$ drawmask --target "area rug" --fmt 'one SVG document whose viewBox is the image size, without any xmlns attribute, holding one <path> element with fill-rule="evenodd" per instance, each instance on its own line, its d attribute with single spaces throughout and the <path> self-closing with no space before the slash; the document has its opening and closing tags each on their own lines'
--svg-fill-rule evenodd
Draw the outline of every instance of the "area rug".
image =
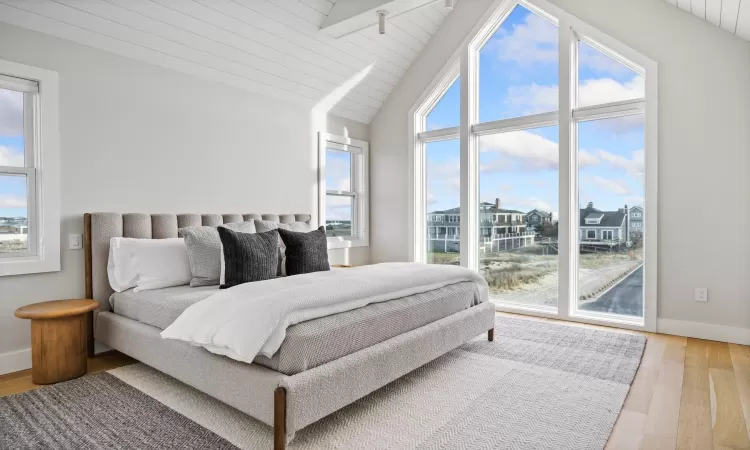
<svg viewBox="0 0 750 450">
<path fill-rule="evenodd" d="M 567 450 L 602 449 L 609 437 L 639 365 L 646 340 L 643 336 L 563 325 L 542 321 L 497 317 L 494 343 L 482 336 L 297 433 L 289 449 L 534 449 Z M 141 363 L 26 393 L 0 399 L 0 448 L 153 449 L 272 449 L 272 429 L 234 409 Z"/>
</svg>

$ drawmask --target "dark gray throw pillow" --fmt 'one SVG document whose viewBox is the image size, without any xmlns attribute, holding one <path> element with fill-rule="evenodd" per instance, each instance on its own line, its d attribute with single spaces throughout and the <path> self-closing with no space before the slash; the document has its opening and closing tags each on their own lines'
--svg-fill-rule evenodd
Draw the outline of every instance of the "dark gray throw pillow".
<svg viewBox="0 0 750 450">
<path fill-rule="evenodd" d="M 324 227 L 323 226 L 310 232 L 298 232 L 281 229 L 277 230 L 286 247 L 286 275 L 295 275 L 330 270 L 327 251 L 327 239 Z"/>
<path fill-rule="evenodd" d="M 221 289 L 232 287 L 244 283 L 276 278 L 279 261 L 278 243 L 279 237 L 278 232 L 274 230 L 268 232 L 253 234 L 237 232 L 219 226 L 218 231 L 223 247 L 225 266 L 225 283 L 220 286 Z"/>
</svg>

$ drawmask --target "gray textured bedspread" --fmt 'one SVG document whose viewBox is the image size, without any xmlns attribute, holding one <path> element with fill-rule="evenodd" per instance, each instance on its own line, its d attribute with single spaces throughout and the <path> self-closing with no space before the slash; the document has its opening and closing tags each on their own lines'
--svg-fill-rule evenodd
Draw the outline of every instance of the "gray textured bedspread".
<svg viewBox="0 0 750 450">
<path fill-rule="evenodd" d="M 470 307 L 477 302 L 478 292 L 476 284 L 472 282 L 461 282 L 431 291 L 370 305 L 350 311 L 319 318 L 294 325 L 287 329 L 286 337 L 280 348 L 272 358 L 260 356 L 255 359 L 256 363 L 288 375 L 292 375 L 329 362 L 438 320 Z M 114 313 L 162 329 L 170 325 L 186 308 L 218 291 L 218 286 L 191 288 L 187 285 L 135 293 L 131 290 L 111 295 L 110 302 Z"/>
</svg>

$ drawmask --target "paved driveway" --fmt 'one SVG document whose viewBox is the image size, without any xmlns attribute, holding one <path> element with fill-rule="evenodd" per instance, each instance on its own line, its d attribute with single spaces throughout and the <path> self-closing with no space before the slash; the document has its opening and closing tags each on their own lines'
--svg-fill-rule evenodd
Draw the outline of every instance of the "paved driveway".
<svg viewBox="0 0 750 450">
<path fill-rule="evenodd" d="M 580 305 L 580 309 L 584 310 L 611 313 L 642 317 L 643 315 L 643 265 L 640 267 L 596 300 L 586 304 Z"/>
</svg>

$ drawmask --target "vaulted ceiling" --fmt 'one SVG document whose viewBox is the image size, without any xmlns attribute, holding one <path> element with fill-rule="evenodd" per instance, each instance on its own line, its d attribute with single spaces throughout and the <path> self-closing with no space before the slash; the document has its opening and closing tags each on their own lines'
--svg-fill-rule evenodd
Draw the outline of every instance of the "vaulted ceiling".
<svg viewBox="0 0 750 450">
<path fill-rule="evenodd" d="M 729 32 L 737 35 L 747 40 L 750 40 L 750 0 L 664 0 L 682 9 Z"/>
<path fill-rule="evenodd" d="M 0 0 L 0 21 L 42 32 L 90 46 L 257 92 L 320 106 L 334 114 L 365 123 L 369 122 L 448 14 L 442 2 L 428 4 L 388 18 L 386 35 L 379 35 L 375 14 L 369 26 L 337 39 L 320 30 L 337 0 Z"/>
</svg>

